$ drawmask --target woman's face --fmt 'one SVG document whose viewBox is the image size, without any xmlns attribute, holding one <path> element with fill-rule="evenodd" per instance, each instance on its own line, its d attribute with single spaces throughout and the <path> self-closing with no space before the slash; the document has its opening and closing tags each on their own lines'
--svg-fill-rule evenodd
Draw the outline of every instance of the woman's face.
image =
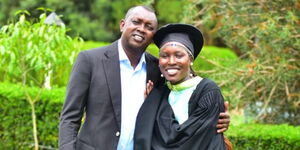
<svg viewBox="0 0 300 150">
<path fill-rule="evenodd" d="M 190 75 L 190 65 L 192 61 L 187 51 L 181 47 L 177 46 L 166 46 L 160 50 L 159 61 L 159 65 L 161 73 L 162 73 L 167 80 L 171 82 L 171 84 L 177 84 L 182 82 L 190 78 L 189 73 Z"/>
</svg>

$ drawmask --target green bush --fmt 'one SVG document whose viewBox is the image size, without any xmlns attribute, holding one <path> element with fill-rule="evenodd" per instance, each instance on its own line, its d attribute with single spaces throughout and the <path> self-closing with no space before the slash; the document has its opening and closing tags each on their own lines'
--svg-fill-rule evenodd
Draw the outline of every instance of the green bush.
<svg viewBox="0 0 300 150">
<path fill-rule="evenodd" d="M 223 78 L 223 85 L 228 89 L 232 89 L 227 94 L 232 99 L 239 104 L 238 107 L 246 107 L 250 115 L 256 119 L 257 122 L 272 123 L 288 123 L 296 125 L 300 125 L 300 95 L 299 91 L 300 85 L 300 16 L 299 1 L 295 0 L 275 1 L 248 0 L 244 1 L 228 0 L 219 0 L 215 1 L 207 0 L 192 0 L 191 8 L 186 10 L 186 14 L 190 14 L 190 10 L 193 9 L 194 15 L 190 16 L 190 21 L 206 30 L 206 33 L 223 41 L 226 46 L 239 52 L 245 63 L 234 64 L 231 68 L 222 68 L 217 70 L 212 74 L 219 75 L 219 79 Z"/>
<path fill-rule="evenodd" d="M 34 144 L 32 138 L 32 131 L 31 110 L 30 106 L 26 100 L 24 93 L 24 89 L 22 85 L 7 83 L 0 83 L 0 101 L 1 99 L 0 108 L 0 149 L 9 149 L 28 150 L 33 148 Z M 65 88 L 58 88 L 51 90 L 44 90 L 41 94 L 40 99 L 36 104 L 36 111 L 38 132 L 39 142 L 40 148 L 57 148 L 58 138 L 58 125 L 60 112 L 62 108 L 63 99 L 65 94 Z M 36 88 L 29 88 L 29 93 L 33 96 L 37 94 L 40 89 Z"/>
<path fill-rule="evenodd" d="M 256 124 L 241 124 L 236 126 L 232 125 L 229 129 L 225 134 L 230 140 L 233 144 L 235 150 L 300 150 L 300 126 L 296 127 L 287 125 L 287 124 L 278 125 Z"/>
<path fill-rule="evenodd" d="M 24 92 L 23 86 L 17 84 L 5 83 L 0 83 L 0 101 L 1 99 L 0 108 L 0 149 L 10 149 L 27 150 L 32 149 L 33 145 L 31 130 L 32 126 L 31 117 L 31 112 L 29 104 L 26 102 Z M 284 149 L 291 150 L 298 150 L 300 147 L 300 127 L 295 127 L 287 125 L 270 125 L 248 124 L 242 124 L 236 125 L 232 124 L 228 131 L 225 133 L 226 135 L 234 145 L 236 150 L 265 150 L 263 149 L 278 150 Z M 55 88 L 51 90 L 43 90 L 39 100 L 36 105 L 36 111 L 38 126 L 39 144 L 41 149 L 56 149 L 58 141 L 58 133 L 59 117 L 63 104 L 66 88 Z M 37 88 L 29 88 L 30 95 L 35 95 L 40 90 Z"/>
</svg>

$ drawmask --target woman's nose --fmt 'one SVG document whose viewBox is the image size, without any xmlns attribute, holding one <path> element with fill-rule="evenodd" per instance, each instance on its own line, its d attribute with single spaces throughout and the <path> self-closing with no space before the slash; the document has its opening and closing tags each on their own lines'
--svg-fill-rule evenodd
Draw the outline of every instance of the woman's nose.
<svg viewBox="0 0 300 150">
<path fill-rule="evenodd" d="M 175 64 L 176 62 L 175 58 L 172 56 L 171 58 L 170 56 L 169 63 L 170 64 Z"/>
</svg>

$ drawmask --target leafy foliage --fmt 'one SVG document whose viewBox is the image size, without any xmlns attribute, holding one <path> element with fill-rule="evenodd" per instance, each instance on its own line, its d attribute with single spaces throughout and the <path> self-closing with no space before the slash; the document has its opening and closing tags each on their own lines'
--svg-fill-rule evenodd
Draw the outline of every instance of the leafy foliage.
<svg viewBox="0 0 300 150">
<path fill-rule="evenodd" d="M 187 6 L 187 1 L 183 0 L 160 0 L 155 3 L 155 10 L 157 11 L 159 24 L 162 25 L 164 25 L 170 23 L 177 23 L 181 21 L 182 13 L 182 6 L 183 8 L 186 4 Z"/>
<path fill-rule="evenodd" d="M 161 25 L 172 22 L 179 22 L 181 17 L 182 7 L 186 6 L 187 2 L 183 0 L 121 0 L 116 1 L 104 0 L 41 0 L 37 1 L 31 0 L 0 0 L 0 26 L 8 23 L 12 21 L 15 15 L 18 10 L 29 10 L 32 14 L 31 16 L 34 18 L 38 17 L 41 12 L 35 10 L 41 7 L 47 8 L 52 11 L 54 11 L 61 16 L 65 24 L 72 29 L 68 34 L 71 36 L 79 36 L 86 40 L 100 41 L 107 42 L 111 42 L 119 38 L 120 34 L 119 25 L 119 21 L 124 17 L 127 10 L 131 7 L 135 5 L 145 5 L 152 6 L 156 11 L 158 15 L 158 19 Z"/>
<path fill-rule="evenodd" d="M 65 26 L 48 25 L 44 23 L 46 16 L 42 14 L 39 21 L 35 23 L 26 20 L 26 15 L 22 13 L 16 23 L 12 23 L 4 26 L 0 29 L 0 59 L 1 63 L 0 72 L 2 75 L 0 80 L 4 80 L 12 82 L 23 82 L 23 84 L 29 85 L 42 86 L 47 75 L 51 77 L 53 85 L 65 85 L 70 70 L 65 70 L 66 67 L 70 68 L 80 47 L 80 39 L 76 38 L 72 38 L 66 35 L 67 30 Z M 28 12 L 24 11 L 27 15 Z"/>
<path fill-rule="evenodd" d="M 278 1 L 248 1 L 222 0 L 218 1 L 198 0 L 193 0 L 194 4 L 191 8 L 196 8 L 192 22 L 202 27 L 208 33 L 222 39 L 226 45 L 240 53 L 244 63 L 234 65 L 229 69 L 215 68 L 219 71 L 213 76 L 218 76 L 223 78 L 223 82 L 226 88 L 231 89 L 231 93 L 227 93 L 232 100 L 241 106 L 245 106 L 250 116 L 256 117 L 256 120 L 271 123 L 279 123 L 288 122 L 292 124 L 300 124 L 300 95 L 299 91 L 300 85 L 300 28 L 300 5 L 299 1 L 294 0 Z M 227 71 L 227 76 L 221 73 Z"/>
<path fill-rule="evenodd" d="M 2 80 L 19 83 L 21 83 L 24 89 L 25 100 L 30 107 L 31 111 L 32 126 L 32 130 L 34 142 L 34 149 L 38 150 L 39 146 L 38 129 L 39 121 L 36 115 L 36 107 L 40 98 L 40 94 L 44 87 L 51 88 L 50 79 L 53 81 L 59 81 L 56 75 L 64 75 L 64 67 L 70 67 L 76 54 L 76 49 L 79 43 L 78 39 L 73 39 L 66 35 L 66 29 L 63 24 L 61 28 L 55 25 L 49 25 L 44 23 L 46 18 L 45 14 L 41 14 L 39 22 L 33 23 L 26 20 L 25 14 L 29 15 L 28 11 L 23 11 L 19 18 L 19 21 L 5 26 L 0 29 L 0 51 L 1 55 L 0 58 L 3 64 L 0 69 L 0 73 L 5 74 Z M 27 87 L 34 86 L 40 87 L 39 91 L 34 95 L 32 95 Z M 21 115 L 27 115 L 26 113 Z M 18 144 L 24 144 L 23 142 Z"/>
</svg>

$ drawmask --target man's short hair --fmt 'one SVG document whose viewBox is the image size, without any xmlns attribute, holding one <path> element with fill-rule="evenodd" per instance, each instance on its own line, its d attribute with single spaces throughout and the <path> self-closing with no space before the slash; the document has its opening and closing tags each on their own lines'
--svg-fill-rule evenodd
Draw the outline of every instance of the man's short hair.
<svg viewBox="0 0 300 150">
<path fill-rule="evenodd" d="M 146 10 L 155 14 L 156 15 L 155 11 L 152 7 L 144 5 L 137 5 L 139 6 L 134 6 L 130 8 L 127 12 L 125 16 L 125 19 L 129 17 L 131 14 L 131 13 L 135 8 L 140 7 L 144 8 Z"/>
</svg>

